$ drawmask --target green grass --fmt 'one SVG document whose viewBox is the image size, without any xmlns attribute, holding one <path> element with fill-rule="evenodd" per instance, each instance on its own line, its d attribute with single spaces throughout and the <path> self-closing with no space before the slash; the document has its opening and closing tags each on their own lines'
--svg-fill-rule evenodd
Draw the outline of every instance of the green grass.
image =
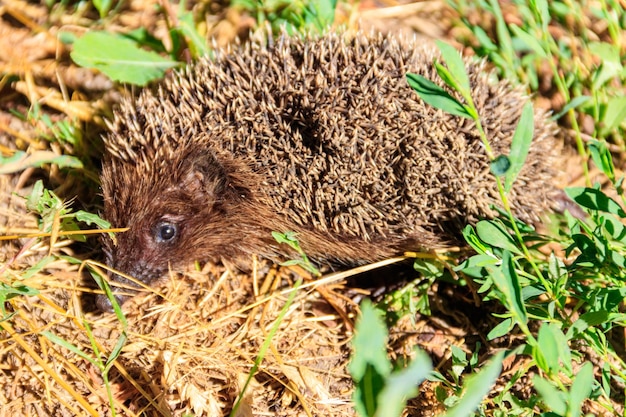
<svg viewBox="0 0 626 417">
<path fill-rule="evenodd" d="M 499 69 L 502 76 L 528 85 L 531 91 L 540 91 L 540 77 L 553 77 L 549 88 L 561 95 L 563 106 L 557 109 L 556 118 L 563 118 L 571 128 L 581 155 L 587 156 L 589 151 L 583 142 L 583 137 L 591 136 L 597 140 L 606 140 L 617 145 L 622 153 L 626 148 L 624 118 L 626 114 L 626 95 L 623 88 L 626 77 L 624 58 L 623 32 L 626 25 L 626 14 L 622 3 L 613 0 L 581 1 L 513 0 L 510 8 L 520 20 L 519 24 L 507 23 L 498 2 L 494 0 L 480 0 L 474 1 L 450 0 L 449 4 L 459 13 L 462 22 L 474 36 L 465 40 L 472 45 L 479 56 L 485 56 Z M 496 26 L 489 33 L 480 26 L 471 23 L 467 17 L 478 13 Z M 582 132 L 580 124 L 584 119 L 593 120 L 593 130 Z M 596 27 L 606 27 L 603 33 L 597 34 L 592 30 L 591 23 Z"/>
<path fill-rule="evenodd" d="M 467 226 L 464 232 L 467 243 L 477 252 L 454 269 L 462 278 L 459 282 L 472 281 L 483 302 L 496 301 L 504 310 L 497 315 L 501 322 L 487 334 L 488 340 L 511 337 L 523 340 L 507 351 L 507 355 L 522 356 L 529 360 L 496 395 L 491 397 L 476 411 L 467 407 L 462 415 L 525 415 L 580 416 L 583 403 L 594 403 L 611 415 L 617 415 L 624 403 L 623 393 L 613 390 L 624 383 L 626 364 L 620 353 L 625 346 L 613 336 L 626 326 L 623 301 L 626 295 L 626 214 L 622 208 L 625 202 L 622 187 L 624 176 L 616 173 L 609 142 L 623 150 L 626 115 L 624 81 L 626 74 L 623 65 L 625 52 L 618 33 L 624 30 L 623 10 L 617 2 L 599 2 L 600 8 L 592 10 L 596 18 L 605 19 L 609 38 L 599 42 L 589 42 L 589 29 L 579 25 L 574 45 L 552 37 L 548 24 L 562 25 L 567 5 L 573 7 L 582 14 L 584 4 L 513 1 L 523 22 L 521 26 L 506 24 L 497 1 L 450 2 L 463 15 L 469 15 L 470 8 L 492 17 L 496 24 L 493 39 L 481 28 L 462 18 L 475 37 L 468 40 L 478 53 L 486 56 L 500 69 L 503 76 L 527 84 L 531 91 L 538 88 L 540 64 L 548 62 L 555 90 L 564 98 L 564 106 L 556 117 L 569 124 L 584 162 L 589 158 L 603 173 L 620 203 L 612 199 L 598 185 L 566 189 L 566 194 L 588 214 L 583 220 L 566 213 L 556 236 L 544 236 L 513 217 L 507 203 L 507 193 L 516 175 L 515 168 L 523 161 L 528 132 L 532 132 L 532 117 L 522 119 L 509 155 L 490 155 L 494 177 L 505 209 L 500 218 L 480 221 L 476 226 Z M 457 54 L 440 45 L 446 66 L 436 63 L 440 77 L 463 97 L 464 102 L 459 102 L 427 80 L 409 74 L 409 82 L 426 102 L 451 113 L 474 119 L 489 154 L 489 140 L 482 131 Z M 450 413 L 457 410 L 463 394 L 482 382 L 468 382 L 474 371 L 466 370 L 464 355 L 452 352 L 452 371 L 445 377 L 440 374 L 439 398 Z M 512 385 L 521 380 L 531 381 L 535 395 L 529 399 L 517 398 Z M 558 246 L 567 258 L 567 263 L 552 252 L 548 255 L 538 250 L 550 244 Z M 578 121 L 592 116 L 596 127 L 593 132 L 582 133 Z M 444 269 L 433 265 L 430 276 L 444 277 Z M 596 65 L 582 59 L 572 59 L 575 52 L 584 58 L 602 58 Z M 420 270 L 425 270 L 421 260 Z"/>
<path fill-rule="evenodd" d="M 293 1 L 287 0 L 233 0 L 232 5 L 248 12 L 256 19 L 258 26 L 268 25 L 275 32 L 279 32 L 282 28 L 286 29 L 288 33 L 293 34 L 314 31 L 320 32 L 326 29 L 333 21 L 337 0 L 323 0 L 315 1 L 297 0 Z"/>
</svg>

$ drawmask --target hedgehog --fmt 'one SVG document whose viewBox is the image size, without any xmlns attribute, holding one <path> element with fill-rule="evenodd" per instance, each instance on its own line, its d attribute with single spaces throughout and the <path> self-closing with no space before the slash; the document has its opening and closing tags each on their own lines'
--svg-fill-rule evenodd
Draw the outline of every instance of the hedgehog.
<svg viewBox="0 0 626 417">
<path fill-rule="evenodd" d="M 393 35 L 328 33 L 320 36 L 272 36 L 223 49 L 169 76 L 159 87 L 121 101 L 104 139 L 105 149 L 101 179 L 105 217 L 113 227 L 130 228 L 113 239 L 105 235 L 103 245 L 108 266 L 147 284 L 192 261 L 242 262 L 253 254 L 273 260 L 287 259 L 294 254 L 273 239 L 271 231 L 295 232 L 301 247 L 314 262 L 348 266 L 369 263 L 409 251 L 433 249 L 459 243 L 463 226 L 493 216 L 500 199 L 485 150 L 473 121 L 440 111 L 424 103 L 406 82 L 406 73 L 416 73 L 434 81 L 438 78 L 432 61 L 438 57 L 435 48 Z M 555 138 L 555 126 L 542 111 L 535 111 L 535 132 L 528 158 L 509 196 L 515 216 L 527 222 L 537 222 L 541 214 L 556 208 L 559 143 Z M 484 62 L 465 59 L 476 107 L 495 154 L 506 154 L 528 95 L 504 81 L 496 81 Z M 110 302 L 102 295 L 96 301 L 101 309 L 110 309 Z M 132 285 L 128 280 L 111 273 L 111 280 Z M 128 297 L 118 292 L 120 303 Z"/>
</svg>

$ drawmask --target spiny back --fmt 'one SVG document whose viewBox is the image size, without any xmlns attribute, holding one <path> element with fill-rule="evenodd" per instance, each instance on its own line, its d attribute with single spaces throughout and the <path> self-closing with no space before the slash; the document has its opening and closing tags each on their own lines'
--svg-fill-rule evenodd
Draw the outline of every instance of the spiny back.
<svg viewBox="0 0 626 417">
<path fill-rule="evenodd" d="M 254 43 L 234 51 L 218 51 L 213 59 L 204 59 L 180 76 L 170 79 L 156 96 L 143 95 L 137 106 L 147 117 L 156 144 L 142 148 L 174 153 L 180 138 L 193 137 L 199 147 L 215 148 L 246 159 L 263 178 L 258 187 L 268 195 L 274 208 L 303 226 L 312 225 L 319 230 L 367 238 L 381 235 L 407 236 L 416 225 L 437 229 L 446 228 L 452 223 L 460 225 L 491 213 L 489 206 L 499 200 L 482 145 L 471 121 L 443 113 L 423 103 L 407 85 L 405 74 L 412 71 L 436 81 L 433 48 L 422 47 L 390 37 L 360 35 L 348 41 L 338 35 L 330 34 L 318 39 L 303 39 L 283 36 L 270 45 Z M 482 63 L 468 63 L 475 101 L 495 153 L 508 153 L 511 138 L 527 97 L 505 83 L 488 82 L 489 72 Z M 537 114 L 533 149 L 512 196 L 516 214 L 526 220 L 533 220 L 550 205 L 553 186 L 546 186 L 554 177 L 554 126 L 541 114 Z M 139 144 L 145 130 L 122 136 Z M 156 154 L 146 167 L 167 161 L 166 157 Z"/>
</svg>

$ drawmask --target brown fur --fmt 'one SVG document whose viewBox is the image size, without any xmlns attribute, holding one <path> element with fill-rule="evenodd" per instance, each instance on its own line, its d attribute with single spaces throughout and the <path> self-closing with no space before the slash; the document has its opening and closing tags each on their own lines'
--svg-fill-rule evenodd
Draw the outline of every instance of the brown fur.
<svg viewBox="0 0 626 417">
<path fill-rule="evenodd" d="M 493 214 L 489 206 L 500 201 L 483 148 L 472 122 L 445 114 L 423 103 L 405 82 L 405 72 L 415 72 L 436 80 L 432 63 L 434 51 L 392 38 L 358 36 L 351 41 L 334 34 L 315 39 L 281 38 L 273 44 L 254 43 L 235 51 L 218 51 L 213 61 L 206 59 L 167 80 L 155 94 L 145 90 L 137 100 L 123 101 L 104 144 L 108 147 L 101 174 L 106 218 L 116 227 L 130 227 L 130 231 L 117 235 L 117 244 L 105 238 L 106 259 L 112 267 L 147 283 L 164 275 L 167 270 L 194 260 L 240 259 L 252 253 L 278 260 L 293 254 L 272 240 L 271 231 L 295 231 L 305 252 L 316 261 L 356 264 L 378 260 L 404 251 L 445 245 L 458 239 L 462 226 Z M 541 113 L 537 113 L 534 145 L 511 195 L 516 215 L 530 222 L 553 204 L 557 142 L 553 139 L 554 127 Z M 474 98 L 496 154 L 507 152 L 526 97 L 505 83 L 489 83 L 483 65 L 468 63 Z M 156 230 L 166 222 L 177 225 L 178 235 L 165 243 Z M 106 308 L 106 299 L 98 302 Z"/>
</svg>

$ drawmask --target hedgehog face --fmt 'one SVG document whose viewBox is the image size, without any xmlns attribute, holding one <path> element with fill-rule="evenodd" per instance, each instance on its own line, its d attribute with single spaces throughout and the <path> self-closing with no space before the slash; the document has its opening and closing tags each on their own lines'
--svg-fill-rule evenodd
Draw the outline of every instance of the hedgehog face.
<svg viewBox="0 0 626 417">
<path fill-rule="evenodd" d="M 155 165 L 152 172 L 138 172 L 136 164 L 117 159 L 106 160 L 103 168 L 107 181 L 103 181 L 104 207 L 104 217 L 111 223 L 112 227 L 129 228 L 128 232 L 118 233 L 114 240 L 107 236 L 102 239 L 108 266 L 120 272 L 133 277 L 142 283 L 149 284 L 167 273 L 169 269 L 175 268 L 192 260 L 211 257 L 212 248 L 205 227 L 199 227 L 212 218 L 220 217 L 220 213 L 225 210 L 224 198 L 228 179 L 221 165 L 213 155 L 182 151 L 180 157 L 163 164 Z M 138 285 L 116 273 L 109 278 L 118 283 L 133 287 Z M 102 296 L 97 301 L 98 307 L 109 311 L 111 307 L 106 297 Z M 118 292 L 117 299 L 122 302 L 126 297 Z"/>
</svg>

